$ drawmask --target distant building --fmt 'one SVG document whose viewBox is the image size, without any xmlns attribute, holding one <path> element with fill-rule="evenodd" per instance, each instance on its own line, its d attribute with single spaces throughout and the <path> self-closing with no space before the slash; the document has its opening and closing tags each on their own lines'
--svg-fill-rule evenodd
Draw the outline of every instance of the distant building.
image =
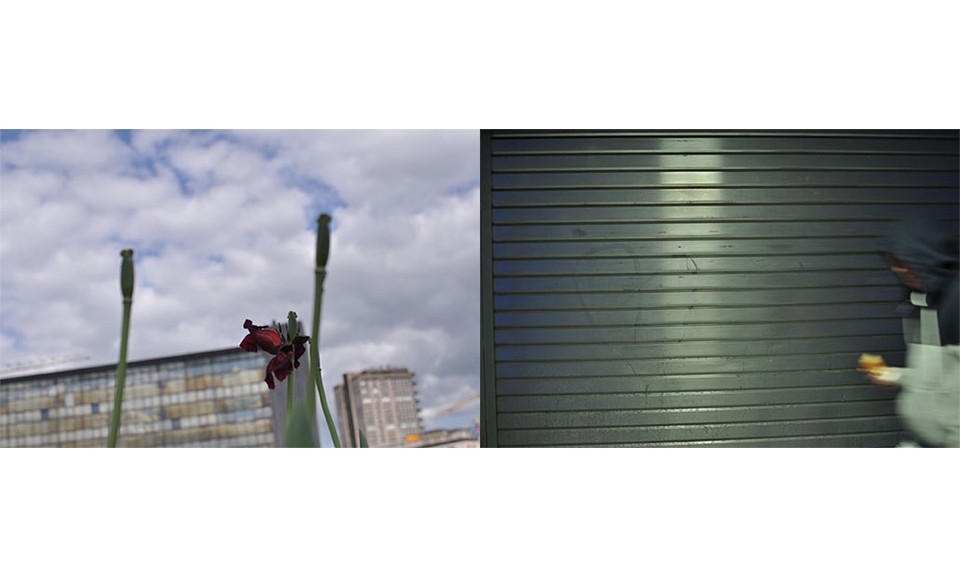
<svg viewBox="0 0 960 576">
<path fill-rule="evenodd" d="M 236 348 L 128 362 L 118 447 L 174 446 L 183 447 L 280 446 L 285 412 L 286 386 L 281 383 L 271 392 L 264 382 L 264 371 L 268 357 L 265 353 L 250 353 Z M 0 379 L 0 447 L 32 446 L 101 447 L 106 445 L 114 398 L 116 364 L 66 371 Z M 307 379 L 300 368 L 295 398 L 304 396 Z"/>
<path fill-rule="evenodd" d="M 362 430 L 369 447 L 393 447 L 405 445 L 408 437 L 422 435 L 422 430 L 415 388 L 414 374 L 405 368 L 370 368 L 361 372 L 344 374 L 344 382 L 334 387 L 339 429 L 343 437 L 342 444 L 346 447 L 359 447 L 361 442 L 360 435 Z"/>
</svg>

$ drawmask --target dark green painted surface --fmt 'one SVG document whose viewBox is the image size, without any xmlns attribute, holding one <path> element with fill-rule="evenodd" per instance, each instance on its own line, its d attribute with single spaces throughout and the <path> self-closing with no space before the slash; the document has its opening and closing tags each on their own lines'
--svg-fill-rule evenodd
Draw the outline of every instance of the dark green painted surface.
<svg viewBox="0 0 960 576">
<path fill-rule="evenodd" d="M 498 447 L 497 434 L 498 430 L 496 401 L 497 395 L 496 389 L 494 336 L 493 293 L 492 266 L 493 255 L 489 232 L 492 228 L 491 164 L 492 157 L 491 140 L 488 135 L 482 133 L 480 146 L 481 188 L 481 295 L 481 415 L 480 440 L 483 447 Z"/>
<path fill-rule="evenodd" d="M 893 410 L 893 394 L 868 385 L 855 368 L 859 352 L 881 352 L 893 365 L 903 361 L 903 346 L 896 306 L 903 293 L 874 250 L 888 223 L 910 211 L 958 222 L 958 136 L 956 131 L 822 132 L 482 132 L 482 333 L 484 446 L 888 446 L 896 444 L 901 428 Z"/>
</svg>

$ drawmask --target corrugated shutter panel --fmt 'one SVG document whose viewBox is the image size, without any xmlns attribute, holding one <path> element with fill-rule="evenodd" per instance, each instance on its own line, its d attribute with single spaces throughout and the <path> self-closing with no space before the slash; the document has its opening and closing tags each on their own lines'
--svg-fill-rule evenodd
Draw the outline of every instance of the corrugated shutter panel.
<svg viewBox="0 0 960 576">
<path fill-rule="evenodd" d="M 576 133 L 483 131 L 483 322 L 484 439 L 487 446 L 895 446 L 902 429 L 894 413 L 893 394 L 869 385 L 855 369 L 860 352 L 882 353 L 892 365 L 902 363 L 904 347 L 896 307 L 904 294 L 874 249 L 889 223 L 911 210 L 958 222 L 958 132 L 818 132 Z"/>
</svg>

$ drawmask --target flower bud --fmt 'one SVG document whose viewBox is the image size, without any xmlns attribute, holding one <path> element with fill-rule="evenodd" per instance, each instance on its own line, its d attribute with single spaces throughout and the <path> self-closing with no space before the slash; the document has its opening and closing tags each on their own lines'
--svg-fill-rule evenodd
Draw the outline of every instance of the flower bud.
<svg viewBox="0 0 960 576">
<path fill-rule="evenodd" d="M 124 300 L 132 300 L 134 285 L 134 268 L 133 259 L 134 249 L 123 249 L 120 254 L 123 258 L 121 266 L 121 289 Z"/>
<path fill-rule="evenodd" d="M 329 255 L 330 237 L 330 233 L 329 224 L 331 220 L 331 216 L 324 213 L 318 217 L 317 247 L 316 252 L 316 265 L 317 269 L 325 269 Z"/>
</svg>

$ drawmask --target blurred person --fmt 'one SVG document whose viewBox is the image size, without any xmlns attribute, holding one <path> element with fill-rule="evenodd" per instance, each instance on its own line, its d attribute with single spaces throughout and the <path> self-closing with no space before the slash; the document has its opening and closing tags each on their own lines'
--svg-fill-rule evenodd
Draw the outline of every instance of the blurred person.
<svg viewBox="0 0 960 576">
<path fill-rule="evenodd" d="M 885 367 L 881 359 L 867 374 L 874 384 L 888 388 L 899 388 L 896 404 L 898 414 L 912 438 L 900 446 L 960 447 L 960 295 L 958 283 L 958 238 L 949 225 L 941 221 L 913 218 L 896 223 L 879 244 L 880 253 L 901 282 L 910 290 L 908 316 L 904 321 L 904 336 L 907 343 L 906 368 Z"/>
</svg>

